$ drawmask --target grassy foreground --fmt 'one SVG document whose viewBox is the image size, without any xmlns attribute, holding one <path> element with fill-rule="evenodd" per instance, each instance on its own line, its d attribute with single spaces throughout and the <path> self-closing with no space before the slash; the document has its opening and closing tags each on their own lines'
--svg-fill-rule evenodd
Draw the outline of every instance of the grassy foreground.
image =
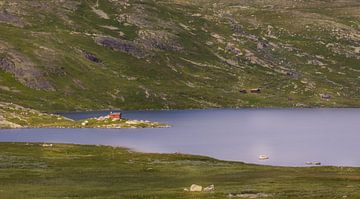
<svg viewBox="0 0 360 199">
<path fill-rule="evenodd" d="M 247 196 L 255 198 L 261 193 L 268 198 L 360 198 L 360 168 L 317 167 L 297 168 L 262 166 L 232 162 L 220 161 L 206 157 L 177 154 L 149 154 L 133 152 L 126 149 L 101 146 L 73 145 L 57 144 L 50 146 L 45 146 L 41 144 L 9 143 L 0 143 L 0 198 L 153 198 L 232 198 L 229 194 L 240 197 L 245 193 L 251 193 Z M 198 193 L 186 192 L 182 189 L 194 183 L 206 186 L 214 183 L 216 191 L 212 193 Z"/>
</svg>

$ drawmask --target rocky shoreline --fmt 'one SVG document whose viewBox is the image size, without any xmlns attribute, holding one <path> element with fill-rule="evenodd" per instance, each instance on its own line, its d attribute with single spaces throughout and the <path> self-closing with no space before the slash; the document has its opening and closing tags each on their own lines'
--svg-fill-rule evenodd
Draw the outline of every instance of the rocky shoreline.
<svg viewBox="0 0 360 199">
<path fill-rule="evenodd" d="M 110 129 L 127 128 L 166 128 L 170 127 L 169 125 L 143 120 L 114 119 L 109 118 L 105 117 L 84 119 L 85 120 L 73 120 L 59 115 L 43 113 L 36 110 L 27 108 L 11 103 L 0 102 L 0 129 L 28 128 L 106 128 Z"/>
</svg>

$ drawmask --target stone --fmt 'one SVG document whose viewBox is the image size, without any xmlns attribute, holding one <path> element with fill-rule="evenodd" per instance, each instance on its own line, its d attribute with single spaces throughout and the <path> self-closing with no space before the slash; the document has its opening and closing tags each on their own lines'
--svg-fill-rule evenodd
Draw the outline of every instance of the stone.
<svg viewBox="0 0 360 199">
<path fill-rule="evenodd" d="M 202 190 L 202 186 L 194 184 L 193 183 L 190 187 L 190 192 L 201 192 Z"/>
<path fill-rule="evenodd" d="M 213 184 L 209 186 L 204 188 L 203 191 L 206 192 L 211 192 L 215 191 L 215 188 Z"/>
<path fill-rule="evenodd" d="M 257 50 L 261 50 L 267 47 L 267 44 L 266 44 L 262 42 L 258 42 L 257 45 Z"/>
<path fill-rule="evenodd" d="M 322 94 L 320 95 L 322 99 L 326 100 L 330 100 L 331 99 L 331 95 L 327 94 Z"/>
<path fill-rule="evenodd" d="M 102 61 L 93 54 L 85 51 L 83 51 L 83 53 L 84 57 L 90 61 L 97 63 L 101 63 Z"/>
</svg>

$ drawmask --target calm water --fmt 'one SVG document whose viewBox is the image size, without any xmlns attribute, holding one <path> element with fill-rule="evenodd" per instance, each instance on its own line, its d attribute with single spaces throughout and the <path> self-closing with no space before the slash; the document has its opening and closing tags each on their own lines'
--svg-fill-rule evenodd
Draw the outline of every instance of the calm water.
<svg viewBox="0 0 360 199">
<path fill-rule="evenodd" d="M 318 161 L 325 165 L 352 166 L 360 166 L 360 109 L 242 109 L 236 110 L 226 109 L 218 110 L 191 110 L 169 111 L 142 111 L 124 112 L 125 117 L 133 119 L 144 119 L 161 122 L 173 125 L 173 128 L 161 129 L 28 129 L 0 130 L 0 141 L 69 143 L 86 144 L 97 144 L 128 147 L 139 151 L 169 153 L 177 152 L 210 156 L 220 159 L 241 161 L 251 163 L 290 166 L 304 166 L 306 161 Z M 70 113 L 64 115 L 76 119 L 105 115 L 109 112 L 89 112 L 85 113 Z M 271 158 L 265 161 L 258 160 L 258 156 L 262 154 L 267 155 Z"/>
</svg>

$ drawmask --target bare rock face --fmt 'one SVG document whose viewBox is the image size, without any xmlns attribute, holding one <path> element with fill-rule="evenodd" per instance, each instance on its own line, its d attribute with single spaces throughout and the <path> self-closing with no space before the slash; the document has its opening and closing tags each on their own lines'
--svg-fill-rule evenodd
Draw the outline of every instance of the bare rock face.
<svg viewBox="0 0 360 199">
<path fill-rule="evenodd" d="M 0 69 L 1 69 L 14 75 L 17 80 L 23 84 L 31 88 L 37 89 L 48 90 L 54 90 L 54 89 L 49 82 L 44 79 L 42 72 L 31 65 L 22 65 L 27 63 L 15 62 L 12 61 L 7 58 L 0 58 Z"/>
<path fill-rule="evenodd" d="M 52 91 L 55 90 L 51 84 L 46 80 L 42 71 L 35 67 L 34 63 L 30 59 L 18 52 L 14 50 L 5 44 L 0 42 L 0 70 L 2 70 L 12 74 L 19 82 L 28 87 L 35 89 Z"/>
<path fill-rule="evenodd" d="M 176 36 L 170 33 L 163 31 L 141 30 L 139 33 L 139 37 L 133 41 L 124 40 L 108 36 L 97 36 L 94 41 L 99 45 L 113 49 L 111 50 L 127 53 L 135 57 L 140 58 L 144 58 L 151 55 L 155 52 L 160 50 L 161 51 L 173 51 L 180 52 L 183 48 L 176 40 Z"/>
<path fill-rule="evenodd" d="M 20 18 L 5 11 L 0 11 L 0 23 L 4 23 L 13 25 L 19 27 L 23 27 L 24 25 L 24 24 L 21 20 Z"/>
<path fill-rule="evenodd" d="M 4 120 L 3 121 L 1 117 L 0 120 L 0 129 L 3 128 L 21 128 L 21 125 L 20 125 Z"/>
<path fill-rule="evenodd" d="M 133 42 L 106 36 L 99 36 L 95 38 L 95 42 L 99 45 L 110 48 L 111 49 L 115 51 L 118 51 L 130 54 L 131 55 L 138 58 L 142 58 L 146 57 L 147 54 L 140 46 Z"/>
</svg>

